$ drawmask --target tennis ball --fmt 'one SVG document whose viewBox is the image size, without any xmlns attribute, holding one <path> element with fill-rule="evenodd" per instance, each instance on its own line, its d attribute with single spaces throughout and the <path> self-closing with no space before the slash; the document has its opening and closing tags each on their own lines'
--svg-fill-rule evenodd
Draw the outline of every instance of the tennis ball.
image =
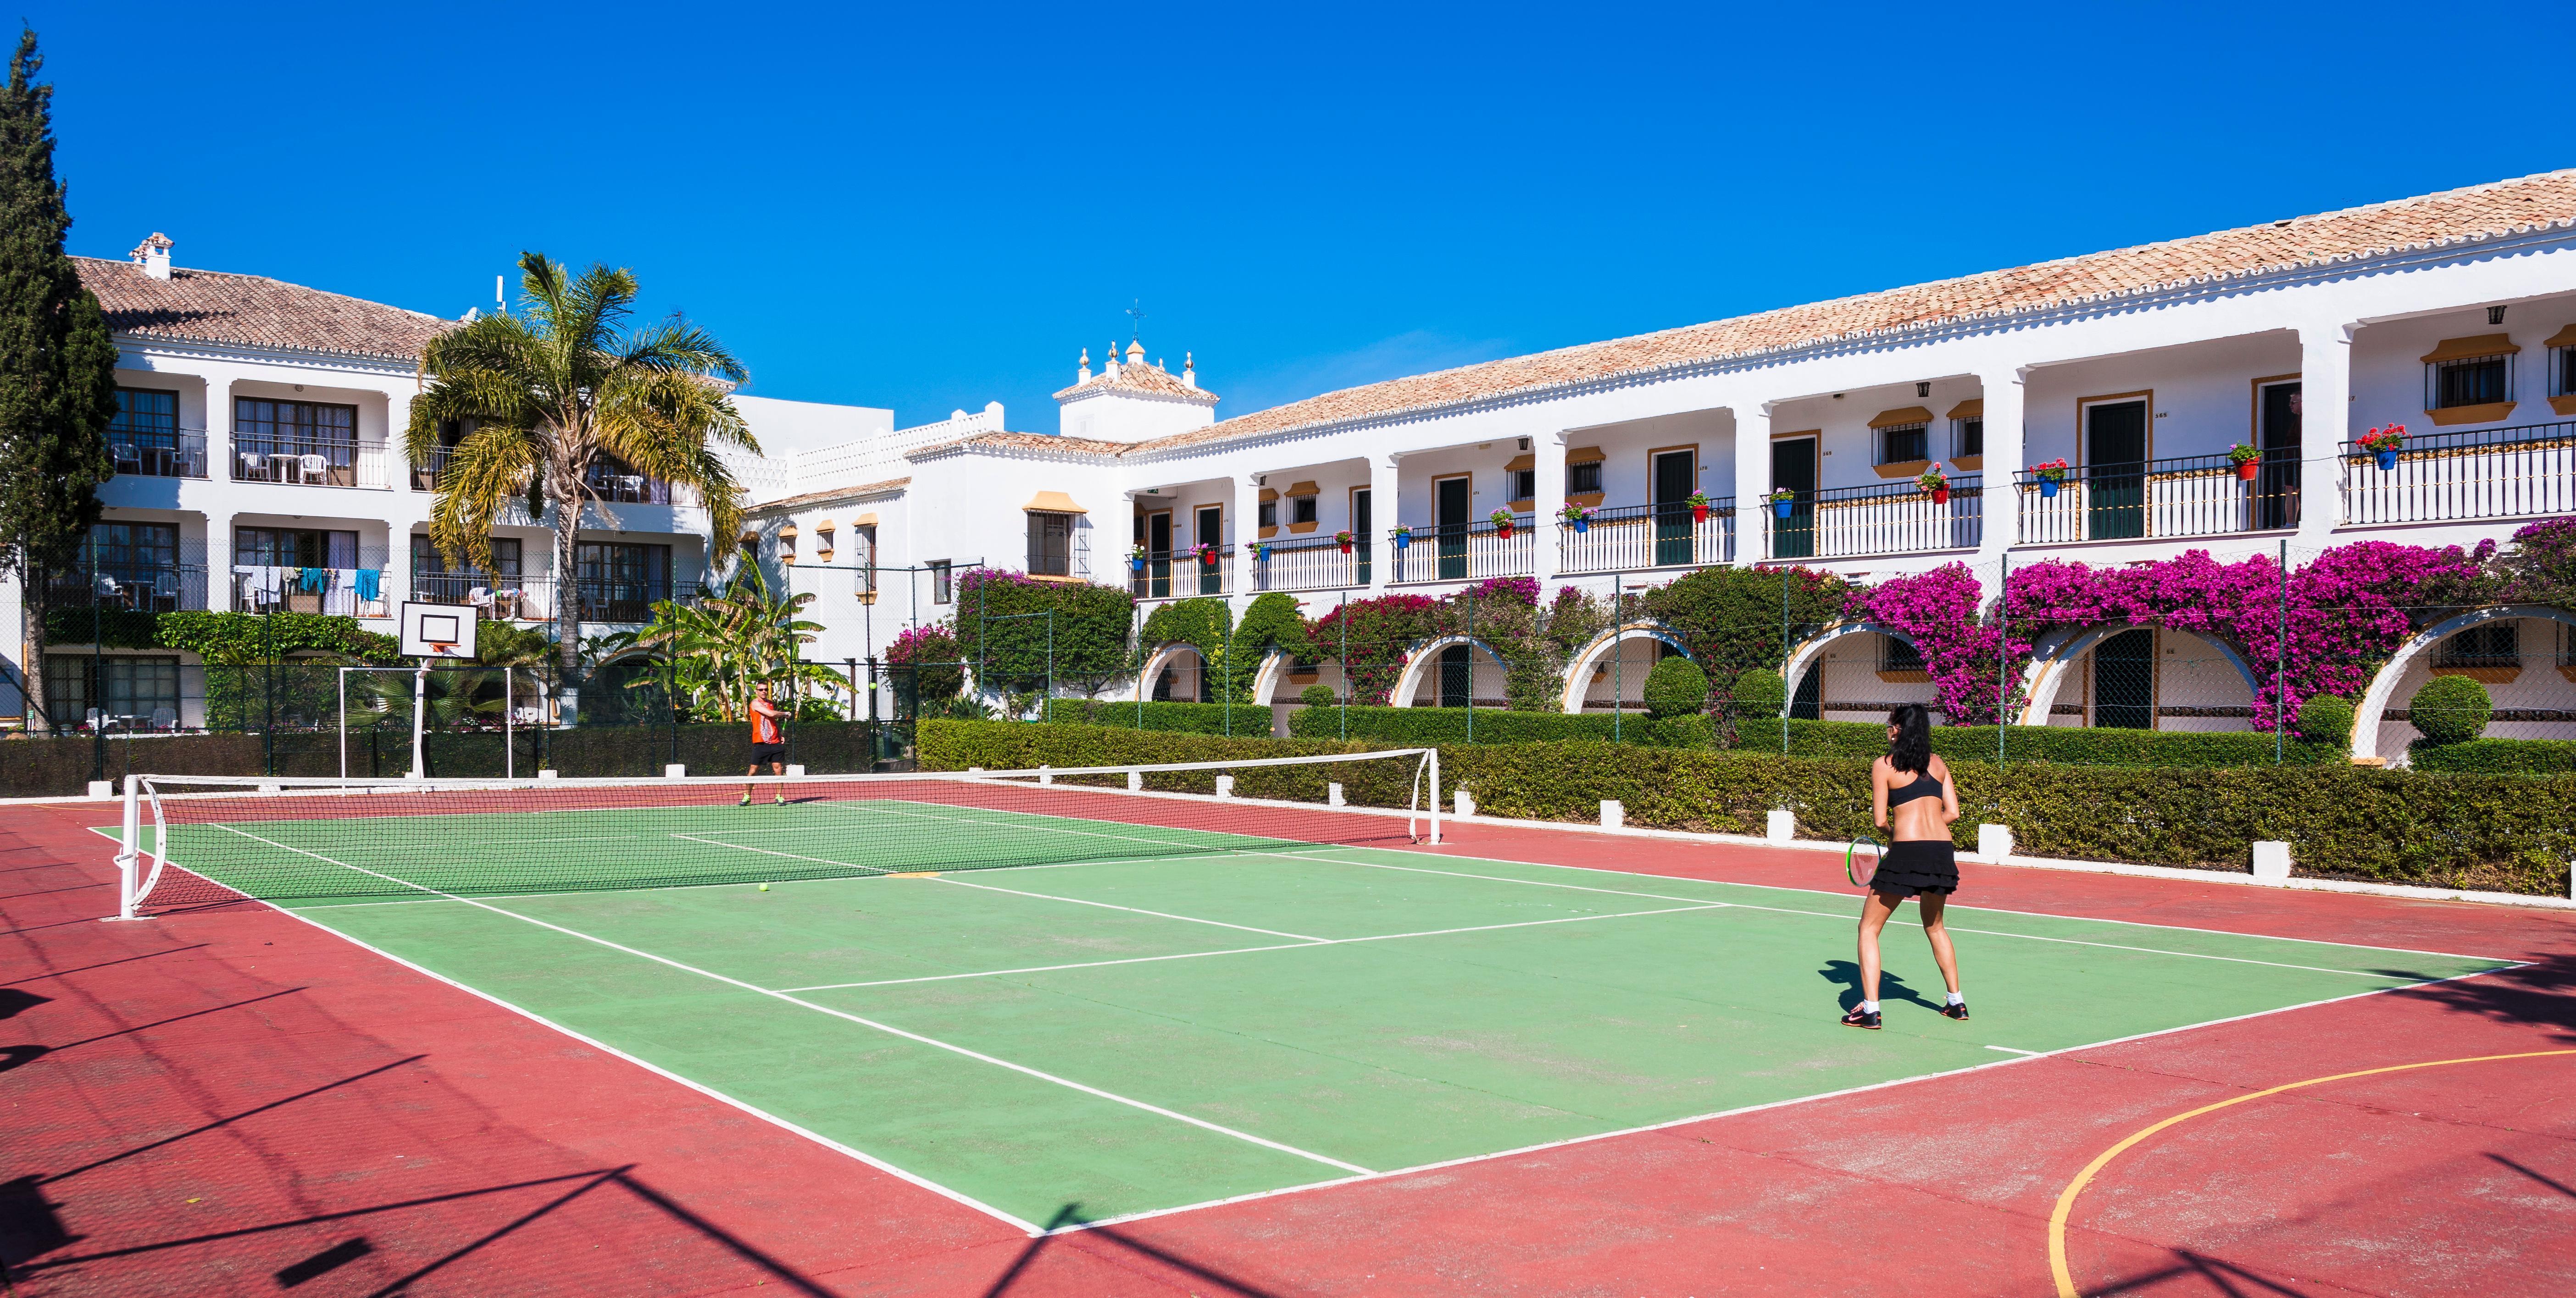
<svg viewBox="0 0 2576 1298">
<path fill-rule="evenodd" d="M 770 891 L 770 884 L 764 882 L 758 885 L 758 891 Z"/>
</svg>

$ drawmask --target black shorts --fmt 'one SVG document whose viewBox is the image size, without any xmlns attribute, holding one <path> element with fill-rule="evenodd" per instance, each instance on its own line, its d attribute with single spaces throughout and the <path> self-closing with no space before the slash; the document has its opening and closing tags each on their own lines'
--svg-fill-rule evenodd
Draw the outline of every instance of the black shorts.
<svg viewBox="0 0 2576 1298">
<path fill-rule="evenodd" d="M 785 763 L 787 750 L 785 743 L 753 743 L 751 753 L 751 764 L 755 766 L 767 763 Z"/>
<path fill-rule="evenodd" d="M 1872 891 L 1895 898 L 1916 897 L 1927 893 L 1948 894 L 1954 892 L 1959 883 L 1954 844 L 1947 840 L 1900 840 L 1890 844 L 1869 884 Z"/>
</svg>

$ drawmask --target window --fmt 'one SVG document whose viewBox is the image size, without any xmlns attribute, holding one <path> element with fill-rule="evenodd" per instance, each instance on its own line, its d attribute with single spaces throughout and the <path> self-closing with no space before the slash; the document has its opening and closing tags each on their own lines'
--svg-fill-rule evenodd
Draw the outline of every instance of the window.
<svg viewBox="0 0 2576 1298">
<path fill-rule="evenodd" d="M 118 473 L 171 477 L 203 475 L 203 438 L 192 438 L 183 446 L 178 423 L 178 393 L 121 387 L 115 390 L 117 409 L 106 435 Z"/>
<path fill-rule="evenodd" d="M 2515 667 L 2520 665 L 2518 621 L 2504 620 L 2471 626 L 2444 639 L 2435 650 L 2434 663 L 2435 667 L 2466 668 Z"/>
<path fill-rule="evenodd" d="M 48 655 L 46 677 L 47 711 L 59 727 L 82 723 L 91 707 L 98 707 L 106 717 L 127 719 L 116 724 L 137 726 L 176 725 L 180 706 L 179 659 L 164 657 Z"/>
<path fill-rule="evenodd" d="M 1534 499 L 1536 492 L 1536 469 L 1516 469 L 1508 471 L 1508 484 L 1507 499 L 1513 501 Z"/>
<path fill-rule="evenodd" d="M 1030 511 L 1026 513 L 1027 541 L 1027 572 L 1034 576 L 1072 577 L 1072 547 L 1074 524 L 1073 516 L 1062 513 Z"/>
<path fill-rule="evenodd" d="M 244 527 L 235 531 L 235 566 L 353 569 L 359 565 L 358 534 L 354 531 Z"/>
<path fill-rule="evenodd" d="M 111 440 L 127 437 L 168 437 L 178 432 L 178 394 L 174 391 L 145 390 L 120 387 L 115 390 L 117 412 L 108 426 Z"/>
<path fill-rule="evenodd" d="M 931 602 L 935 605 L 951 604 L 953 593 L 951 574 L 951 560 L 928 560 L 926 564 L 931 580 Z"/>
<path fill-rule="evenodd" d="M 2513 401 L 2513 364 L 2520 349 L 2505 333 L 2446 340 L 2421 358 L 2426 367 L 2425 409 L 2437 425 L 2477 422 L 2491 418 L 2502 418 L 2509 411 L 2477 408 L 2505 406 Z M 2458 412 L 2445 418 L 2444 411 Z"/>
<path fill-rule="evenodd" d="M 234 442 L 242 451 L 262 453 L 343 453 L 334 463 L 345 462 L 345 453 L 354 449 L 357 438 L 357 408 L 351 406 L 240 397 L 235 400 Z"/>
<path fill-rule="evenodd" d="M 1318 522 L 1318 496 L 1307 495 L 1290 498 L 1291 518 L 1292 525 L 1311 527 Z"/>
<path fill-rule="evenodd" d="M 1602 461 L 1595 460 L 1581 463 L 1570 463 L 1567 468 L 1566 490 L 1569 495 L 1602 494 Z"/>
<path fill-rule="evenodd" d="M 1879 464 L 1895 464 L 1928 460 L 1928 424 L 1909 424 L 1880 428 Z"/>
<path fill-rule="evenodd" d="M 575 548 L 576 597 L 582 621 L 643 622 L 652 619 L 650 604 L 671 598 L 671 545 L 579 541 Z"/>
<path fill-rule="evenodd" d="M 1953 420 L 1954 445 L 1953 458 L 1983 456 L 1983 421 L 1981 417 Z"/>
<path fill-rule="evenodd" d="M 2507 401 L 2507 359 L 2500 356 L 2444 363 L 2435 366 L 2435 400 L 2433 408 L 2439 409 Z"/>
<path fill-rule="evenodd" d="M 1275 499 L 1265 499 L 1259 502 L 1258 514 L 1259 526 L 1265 529 L 1275 528 L 1277 524 L 1277 503 Z"/>
<path fill-rule="evenodd" d="M 851 561 L 856 570 L 856 590 L 861 596 L 872 597 L 876 589 L 877 536 L 875 524 L 857 524 L 852 527 L 853 536 Z"/>
<path fill-rule="evenodd" d="M 1880 658 L 1877 670 L 1883 673 L 1925 673 L 1927 669 L 1918 648 L 1909 642 L 1894 636 L 1881 636 Z"/>
<path fill-rule="evenodd" d="M 792 522 L 780 530 L 775 539 L 775 556 L 780 563 L 792 565 L 797 561 L 797 532 Z"/>
</svg>

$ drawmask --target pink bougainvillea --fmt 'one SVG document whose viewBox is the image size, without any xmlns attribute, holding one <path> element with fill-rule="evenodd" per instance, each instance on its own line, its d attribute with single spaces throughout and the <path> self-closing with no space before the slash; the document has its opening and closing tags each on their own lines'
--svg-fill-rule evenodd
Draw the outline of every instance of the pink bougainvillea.
<svg viewBox="0 0 2576 1298">
<path fill-rule="evenodd" d="M 2275 558 L 2259 555 L 2224 563 L 2204 551 L 2110 570 L 2057 559 L 2015 569 L 2009 576 L 2004 620 L 1980 611 L 1981 587 L 1966 567 L 1955 564 L 1853 593 L 1852 612 L 1912 638 L 1926 663 L 1940 708 L 1952 724 L 1989 724 L 1996 718 L 2003 657 L 2010 657 L 2015 682 L 2035 643 L 2050 632 L 2123 625 L 2165 628 L 2207 637 L 2236 649 L 2256 678 L 2253 726 L 2269 731 L 2286 692 L 2288 718 L 2294 725 L 2300 703 L 2320 693 L 2353 695 L 2408 636 L 2455 609 L 2494 602 L 2505 583 L 2482 562 L 2493 554 L 2365 541 L 2332 548 L 2284 576 Z"/>
</svg>

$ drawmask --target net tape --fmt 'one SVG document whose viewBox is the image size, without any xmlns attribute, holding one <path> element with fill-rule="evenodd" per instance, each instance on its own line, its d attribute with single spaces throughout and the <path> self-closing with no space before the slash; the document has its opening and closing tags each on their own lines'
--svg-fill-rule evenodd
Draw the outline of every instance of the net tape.
<svg viewBox="0 0 2576 1298">
<path fill-rule="evenodd" d="M 1212 858 L 1328 846 L 1438 839 L 1437 753 L 1419 748 L 1253 760 L 979 771 L 642 779 L 357 779 L 144 775 L 131 778 L 120 854 L 124 915 L 250 898 L 309 902 L 677 887 L 1181 857 Z M 760 810 L 740 809 L 734 797 L 748 785 Z M 1328 803 L 1337 783 L 1348 805 Z"/>
</svg>

